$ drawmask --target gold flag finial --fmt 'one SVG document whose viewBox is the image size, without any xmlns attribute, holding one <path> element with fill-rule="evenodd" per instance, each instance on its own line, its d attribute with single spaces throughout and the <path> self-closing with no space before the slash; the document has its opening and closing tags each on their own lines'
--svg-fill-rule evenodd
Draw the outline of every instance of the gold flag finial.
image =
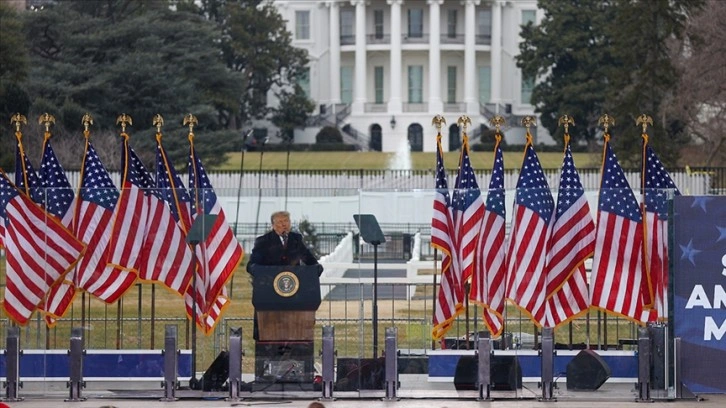
<svg viewBox="0 0 726 408">
<path fill-rule="evenodd" d="M 88 133 L 89 131 L 90 125 L 94 124 L 92 116 L 88 113 L 85 113 L 82 118 L 82 123 L 84 127 L 84 135 Z"/>
<path fill-rule="evenodd" d="M 154 125 L 157 129 L 157 133 L 161 134 L 161 129 L 164 124 L 164 120 L 162 116 L 160 114 L 156 114 L 153 119 L 153 127 Z"/>
<path fill-rule="evenodd" d="M 126 133 L 126 128 L 127 124 L 129 126 L 133 125 L 132 120 L 132 118 L 128 115 L 124 113 L 117 117 L 116 124 L 118 125 L 120 122 L 122 130 L 121 128 L 122 133 Z"/>
<path fill-rule="evenodd" d="M 569 133 L 569 126 L 575 126 L 575 124 L 574 119 L 569 115 L 565 114 L 560 117 L 557 124 L 564 127 L 564 132 L 567 136 Z"/>
<path fill-rule="evenodd" d="M 198 122 L 197 117 L 190 113 L 184 117 L 183 121 L 183 125 L 185 126 L 189 125 L 189 133 L 193 135 L 193 129 L 195 125 L 198 125 Z"/>
<path fill-rule="evenodd" d="M 642 133 L 645 134 L 647 133 L 647 127 L 648 125 L 653 126 L 653 118 L 645 114 L 641 114 L 636 120 L 636 126 L 642 126 Z"/>
<path fill-rule="evenodd" d="M 536 118 L 532 116 L 526 116 L 522 118 L 521 123 L 527 129 L 527 133 L 530 133 L 529 128 L 532 126 L 536 126 Z"/>
<path fill-rule="evenodd" d="M 43 124 L 45 127 L 45 132 L 48 133 L 50 132 L 50 128 L 51 124 L 55 124 L 56 120 L 54 116 L 46 112 L 39 117 L 38 122 L 39 124 Z"/>
<path fill-rule="evenodd" d="M 505 121 L 504 117 L 503 117 L 499 115 L 495 115 L 489 122 L 492 126 L 495 126 L 496 131 L 497 135 L 501 133 L 501 127 L 505 125 L 506 121 Z"/>
<path fill-rule="evenodd" d="M 468 128 L 471 124 L 471 120 L 468 116 L 464 115 L 463 115 L 459 117 L 457 121 L 457 125 L 459 126 L 462 131 L 463 135 L 468 135 Z"/>
<path fill-rule="evenodd" d="M 598 124 L 603 126 L 604 131 L 605 135 L 609 133 L 609 127 L 611 126 L 615 126 L 616 124 L 615 118 L 610 115 L 606 114 L 603 114 L 598 120 Z"/>
<path fill-rule="evenodd" d="M 532 144 L 532 135 L 530 131 L 530 127 L 532 126 L 536 126 L 536 118 L 532 116 L 526 116 L 522 118 L 521 123 L 526 129 L 526 135 L 527 143 Z"/>
<path fill-rule="evenodd" d="M 14 123 L 16 128 L 16 132 L 20 132 L 21 130 L 21 125 L 27 125 L 27 118 L 23 115 L 19 113 L 17 113 L 12 116 L 10 121 L 12 125 Z"/>
<path fill-rule="evenodd" d="M 445 119 L 442 115 L 438 114 L 432 118 L 432 125 L 436 127 L 438 133 L 440 134 L 441 132 L 441 128 L 446 124 L 446 120 Z"/>
</svg>

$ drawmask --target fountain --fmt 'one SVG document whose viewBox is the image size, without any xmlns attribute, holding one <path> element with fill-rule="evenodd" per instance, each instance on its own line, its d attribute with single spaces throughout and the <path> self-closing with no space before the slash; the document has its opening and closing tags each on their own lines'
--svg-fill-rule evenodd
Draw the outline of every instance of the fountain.
<svg viewBox="0 0 726 408">
<path fill-rule="evenodd" d="M 411 161 L 411 149 L 410 144 L 407 138 L 403 138 L 399 143 L 399 145 L 396 151 L 393 156 L 389 159 L 388 168 L 394 170 L 411 170 L 412 166 Z"/>
</svg>

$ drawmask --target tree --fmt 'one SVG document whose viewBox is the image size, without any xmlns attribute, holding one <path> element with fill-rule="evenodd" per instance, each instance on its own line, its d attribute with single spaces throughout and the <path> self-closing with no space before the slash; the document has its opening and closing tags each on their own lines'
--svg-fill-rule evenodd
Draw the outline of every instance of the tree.
<svg viewBox="0 0 726 408">
<path fill-rule="evenodd" d="M 280 129 L 283 137 L 289 143 L 293 141 L 295 128 L 304 126 L 309 114 L 315 109 L 315 105 L 307 96 L 300 86 L 295 83 L 293 92 L 285 90 L 280 93 L 280 100 L 279 107 L 273 110 L 271 118 L 272 123 Z"/>
<path fill-rule="evenodd" d="M 613 141 L 625 165 L 640 164 L 640 130 L 635 125 L 635 118 L 643 112 L 654 117 L 656 127 L 652 132 L 658 136 L 652 139 L 666 163 L 672 163 L 679 146 L 684 140 L 681 136 L 683 124 L 665 114 L 664 103 L 668 100 L 677 78 L 667 51 L 667 42 L 681 37 L 685 21 L 692 12 L 700 7 L 702 0 L 657 0 L 647 1 L 625 0 L 575 0 L 568 2 L 553 0 L 540 0 L 538 4 L 545 11 L 545 17 L 539 26 L 524 27 L 517 64 L 526 76 L 537 76 L 540 80 L 534 87 L 533 101 L 542 117 L 542 123 L 553 135 L 558 133 L 557 118 L 565 113 L 574 117 L 577 125 L 570 132 L 575 140 L 586 140 L 592 147 L 598 133 L 597 120 L 604 112 L 614 116 L 618 122 Z"/>
<path fill-rule="evenodd" d="M 674 90 L 679 80 L 679 73 L 674 66 L 668 44 L 672 41 L 682 41 L 686 23 L 692 14 L 702 7 L 703 0 L 652 0 L 648 1 L 620 0 L 616 3 L 615 20 L 608 26 L 614 47 L 614 59 L 608 69 L 609 84 L 604 109 L 618 119 L 617 136 L 613 140 L 621 161 L 633 165 L 641 165 L 641 128 L 636 125 L 635 120 L 643 112 L 653 117 L 654 125 L 649 131 L 649 141 L 658 153 L 662 161 L 668 165 L 675 165 L 681 147 L 688 142 L 684 132 L 685 124 L 676 117 L 668 115 L 668 106 L 673 100 Z"/>
<path fill-rule="evenodd" d="M 239 93 L 240 110 L 228 113 L 227 120 L 230 128 L 242 128 L 249 120 L 267 118 L 272 110 L 267 102 L 270 92 L 277 93 L 279 98 L 286 95 L 278 95 L 305 74 L 308 61 L 307 51 L 292 46 L 291 34 L 286 28 L 285 22 L 271 3 L 264 0 L 201 0 L 199 12 L 220 26 L 223 34 L 221 38 L 221 47 L 224 60 L 230 69 L 241 74 L 243 91 Z"/>
<path fill-rule="evenodd" d="M 26 31 L 31 50 L 32 73 L 27 83 L 33 104 L 31 116 L 47 111 L 55 115 L 60 123 L 55 133 L 60 137 L 79 138 L 82 114 L 89 111 L 95 119 L 99 136 L 109 130 L 118 135 L 119 129 L 115 124 L 116 117 L 123 112 L 131 115 L 135 124 L 130 130 L 133 146 L 148 164 L 153 160 L 155 142 L 153 137 L 152 118 L 157 112 L 166 118 L 164 142 L 173 161 L 185 166 L 188 152 L 187 132 L 181 123 L 184 115 L 191 112 L 199 118 L 199 126 L 195 129 L 198 151 L 208 165 L 223 160 L 223 152 L 231 150 L 237 138 L 220 121 L 218 111 L 237 111 L 242 80 L 239 75 L 227 69 L 221 58 L 217 41 L 221 35 L 214 25 L 194 13 L 170 10 L 167 2 L 146 2 L 138 0 L 66 1 L 33 13 L 26 13 Z M 65 168 L 78 168 L 81 152 L 76 152 L 77 157 Z M 105 164 L 111 168 L 117 168 L 117 159 Z M 204 143 L 213 139 L 215 143 Z"/>
<path fill-rule="evenodd" d="M 576 0 L 572 1 L 550 0 L 540 0 L 537 5 L 545 12 L 545 17 L 538 26 L 530 25 L 523 27 L 522 36 L 524 40 L 520 45 L 520 53 L 517 57 L 517 63 L 525 77 L 536 77 L 540 79 L 534 87 L 532 101 L 541 117 L 541 123 L 562 144 L 562 129 L 558 129 L 558 120 L 561 115 L 567 114 L 575 118 L 576 126 L 569 129 L 574 142 L 583 141 L 593 146 L 598 133 L 597 118 L 604 113 L 603 106 L 605 102 L 607 83 L 607 61 L 611 61 L 611 41 L 606 32 L 608 24 L 614 13 L 614 8 L 609 3 L 598 0 Z"/>
<path fill-rule="evenodd" d="M 24 88 L 24 81 L 26 80 L 29 68 L 29 60 L 22 29 L 22 25 L 17 12 L 6 3 L 0 2 L 0 62 L 0 113 L 0 146 L 14 146 L 13 128 L 9 126 L 11 117 L 16 111 L 26 115 L 30 105 L 30 100 Z M 14 162 L 14 148 L 2 148 L 0 152 L 0 168 L 10 169 Z"/>
<path fill-rule="evenodd" d="M 699 142 L 699 156 L 704 158 L 702 164 L 706 166 L 726 166 L 726 88 L 724 84 L 726 73 L 726 2 L 718 0 L 708 0 L 703 10 L 688 22 L 686 30 L 686 41 L 673 47 L 674 63 L 681 76 L 667 115 L 677 117 L 687 124 L 687 133 Z"/>
</svg>

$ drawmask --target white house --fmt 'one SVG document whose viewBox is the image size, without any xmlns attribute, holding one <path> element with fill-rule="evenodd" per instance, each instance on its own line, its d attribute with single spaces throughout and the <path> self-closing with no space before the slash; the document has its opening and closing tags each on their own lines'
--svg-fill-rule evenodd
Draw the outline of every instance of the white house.
<svg viewBox="0 0 726 408">
<path fill-rule="evenodd" d="M 535 0 L 273 0 L 274 4 L 287 22 L 289 31 L 293 34 L 293 45 L 307 50 L 310 59 L 308 76 L 300 84 L 318 105 L 309 129 L 296 133 L 296 142 L 312 142 L 319 127 L 334 124 L 343 130 L 347 142 L 357 142 L 366 150 L 371 144 L 382 151 L 396 151 L 409 143 L 412 151 L 434 151 L 436 147 L 432 117 L 441 113 L 447 121 L 448 129 L 442 129 L 444 149 L 457 150 L 460 146 L 457 119 L 466 114 L 471 120 L 470 136 L 476 138 L 496 112 L 508 119 L 506 136 L 509 143 L 524 143 L 524 131 L 520 123 L 522 115 L 532 115 L 535 109 L 530 103 L 533 79 L 524 77 L 516 65 L 515 57 L 519 51 L 521 25 L 537 21 L 542 17 Z M 555 143 L 545 129 L 535 129 L 535 143 Z"/>
</svg>

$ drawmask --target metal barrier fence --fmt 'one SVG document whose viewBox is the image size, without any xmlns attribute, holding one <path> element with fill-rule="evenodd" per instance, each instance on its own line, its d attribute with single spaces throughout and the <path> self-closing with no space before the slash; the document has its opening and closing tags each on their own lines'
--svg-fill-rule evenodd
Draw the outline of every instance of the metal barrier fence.
<svg viewBox="0 0 726 408">
<path fill-rule="evenodd" d="M 171 316 L 168 311 L 161 315 L 153 315 L 149 308 L 152 292 L 146 284 L 139 284 L 129 298 L 111 306 L 87 300 L 85 315 L 81 318 L 79 298 L 69 315 L 52 328 L 47 328 L 40 318 L 20 329 L 20 349 L 62 349 L 67 348 L 71 327 L 84 327 L 84 349 L 163 349 L 163 332 L 165 324 L 176 324 L 179 328 L 179 348 L 190 349 L 190 331 L 189 320 L 182 316 Z M 400 351 L 410 354 L 423 354 L 425 350 L 434 348 L 473 349 L 473 333 L 484 329 L 480 316 L 481 308 L 473 303 L 469 308 L 469 322 L 460 316 L 441 344 L 431 342 L 434 283 L 434 275 L 418 276 L 415 283 L 407 282 L 405 278 L 378 282 L 379 327 L 398 327 Z M 371 284 L 367 279 L 347 278 L 321 284 L 328 293 L 317 312 L 315 333 L 316 350 L 321 345 L 322 326 L 331 325 L 336 327 L 336 342 L 339 356 L 367 356 L 372 343 Z M 594 348 L 608 350 L 629 348 L 636 338 L 637 326 L 624 319 L 610 317 L 594 310 L 587 316 L 581 317 L 558 329 L 555 338 L 559 349 L 580 349 L 590 346 Z M 243 309 L 240 305 L 249 302 L 248 292 L 237 286 L 232 295 L 233 307 L 216 327 L 212 336 L 198 336 L 198 369 L 203 372 L 219 352 L 228 348 L 229 329 L 242 327 L 244 349 L 252 362 L 254 354 L 254 342 L 252 338 L 252 307 Z M 510 305 L 505 316 L 505 330 L 511 349 L 538 349 L 540 333 L 527 317 Z M 168 291 L 156 291 L 157 303 L 168 301 Z M 5 333 L 10 321 L 0 318 L 0 332 Z M 0 339 L 0 348 L 6 348 L 3 335 Z M 383 344 L 381 330 L 378 344 Z"/>
<path fill-rule="evenodd" d="M 208 175 L 212 185 L 218 193 L 234 195 L 238 192 L 268 197 L 272 196 L 283 197 L 289 190 L 291 195 L 333 195 L 350 194 L 355 195 L 358 190 L 417 189 L 434 189 L 434 169 L 420 170 L 359 170 L 248 170 L 243 173 L 236 171 L 210 171 Z M 721 195 L 726 194 L 726 167 L 689 167 L 668 169 L 671 176 L 681 191 L 686 194 L 704 194 Z M 600 183 L 600 168 L 577 168 L 585 190 L 598 190 Z M 515 189 L 520 170 L 507 169 L 504 173 L 504 189 Z M 545 176 L 551 188 L 556 189 L 559 183 L 560 169 L 544 169 Z M 640 186 L 640 169 L 625 169 L 626 178 L 634 189 Z M 486 185 L 491 175 L 491 170 L 478 169 L 474 171 L 481 185 Z M 80 172 L 65 172 L 73 188 L 77 189 L 80 179 Z M 116 185 L 120 185 L 120 174 L 112 171 L 111 176 Z M 457 172 L 454 168 L 447 171 L 450 180 L 455 179 Z"/>
</svg>

